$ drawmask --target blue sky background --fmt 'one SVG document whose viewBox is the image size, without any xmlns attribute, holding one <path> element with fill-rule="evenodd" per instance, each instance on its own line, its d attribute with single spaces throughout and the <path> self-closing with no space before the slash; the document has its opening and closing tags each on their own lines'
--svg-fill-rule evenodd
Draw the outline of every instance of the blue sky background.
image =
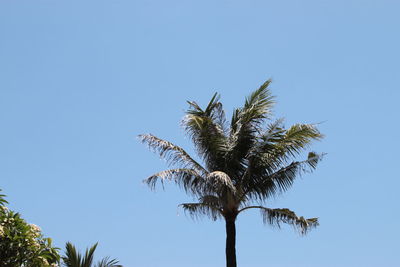
<svg viewBox="0 0 400 267">
<path fill-rule="evenodd" d="M 324 122 L 319 128 L 327 137 L 313 146 L 312 150 L 329 153 L 313 174 L 302 176 L 286 194 L 269 202 L 270 207 L 287 207 L 306 217 L 319 216 L 321 226 L 302 238 L 288 226 L 279 230 L 264 226 L 257 211 L 240 216 L 237 223 L 237 250 L 239 266 L 316 267 L 399 266 L 398 247 L 400 236 L 398 153 L 399 149 L 399 99 L 400 25 L 398 1 L 341 0 L 331 1 L 193 1 L 57 0 L 0 0 L 0 186 L 8 196 L 11 208 L 20 212 L 28 222 L 37 224 L 61 248 L 69 240 L 82 249 L 99 241 L 97 257 L 112 256 L 128 267 L 171 267 L 224 266 L 224 222 L 205 219 L 194 222 L 176 207 L 179 203 L 193 200 L 172 186 L 152 192 L 140 182 L 151 174 L 166 168 L 165 162 L 161 161 L 136 139 L 139 133 L 152 133 L 182 146 L 193 153 L 192 147 L 179 124 L 189 99 L 205 105 L 215 91 L 220 92 L 228 114 L 266 79 L 273 78 L 272 91 L 277 96 L 276 117 L 286 117 L 286 124 Z"/>
</svg>

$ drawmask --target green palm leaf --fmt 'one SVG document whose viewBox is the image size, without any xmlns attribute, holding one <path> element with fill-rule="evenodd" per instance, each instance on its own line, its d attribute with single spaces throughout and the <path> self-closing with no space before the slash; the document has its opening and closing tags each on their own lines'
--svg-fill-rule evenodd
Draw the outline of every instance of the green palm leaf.
<svg viewBox="0 0 400 267">
<path fill-rule="evenodd" d="M 192 138 L 193 142 L 197 149 L 198 154 L 203 158 L 208 170 L 211 171 L 218 170 L 222 167 L 224 155 L 225 155 L 227 147 L 227 139 L 225 134 L 224 115 L 222 108 L 222 105 L 219 101 L 219 96 L 215 93 L 205 110 L 201 109 L 196 102 L 188 102 L 190 106 L 182 122 L 182 124 L 188 135 Z"/>
<path fill-rule="evenodd" d="M 65 267 L 122 267 L 122 265 L 117 265 L 118 261 L 115 259 L 110 259 L 110 257 L 106 257 L 99 261 L 98 263 L 94 264 L 94 254 L 97 247 L 98 243 L 95 244 L 91 247 L 86 250 L 84 255 L 81 255 L 74 245 L 67 241 L 66 246 L 65 256 L 62 257 L 62 260 Z"/>
<path fill-rule="evenodd" d="M 150 134 L 138 135 L 142 142 L 148 144 L 150 148 L 159 153 L 160 157 L 166 159 L 170 164 L 179 165 L 185 168 L 188 167 L 194 169 L 202 174 L 207 172 L 203 167 L 192 158 L 190 156 L 185 150 L 176 145 L 175 145 L 168 141 L 163 140 L 153 135 Z"/>
<path fill-rule="evenodd" d="M 280 193 L 287 191 L 293 184 L 296 178 L 303 173 L 311 171 L 316 168 L 317 163 L 321 160 L 324 154 L 319 155 L 313 152 L 309 152 L 308 159 L 300 162 L 293 162 L 287 166 L 283 167 L 275 172 L 271 174 L 267 173 L 258 177 L 252 177 L 252 179 L 248 179 L 244 180 L 243 186 L 245 191 L 243 195 L 250 195 L 247 197 L 257 199 L 263 201 L 270 197 L 275 196 Z"/>
<path fill-rule="evenodd" d="M 262 129 L 263 120 L 267 118 L 271 113 L 272 108 L 274 104 L 273 96 L 271 94 L 268 87 L 272 80 L 268 80 L 257 90 L 250 95 L 246 100 L 243 108 L 236 109 L 231 120 L 231 129 L 230 133 L 227 157 L 229 163 L 234 170 L 236 175 L 240 176 L 243 170 L 241 168 L 246 156 L 256 142 L 257 142 L 258 136 Z"/>
<path fill-rule="evenodd" d="M 63 257 L 62 258 L 65 266 L 68 267 L 83 267 L 81 266 L 82 262 L 82 257 L 73 244 L 69 242 L 67 242 L 66 247 L 66 255 Z"/>
<path fill-rule="evenodd" d="M 104 258 L 93 267 L 122 267 L 122 265 L 118 265 L 118 261 L 115 259 L 110 259 L 110 257 L 106 257 Z"/>
<path fill-rule="evenodd" d="M 0 194 L 0 206 L 4 206 L 2 205 L 7 204 L 9 203 L 5 200 L 6 195 L 2 194 Z M 0 191 L 2 191 L 1 188 Z"/>
</svg>

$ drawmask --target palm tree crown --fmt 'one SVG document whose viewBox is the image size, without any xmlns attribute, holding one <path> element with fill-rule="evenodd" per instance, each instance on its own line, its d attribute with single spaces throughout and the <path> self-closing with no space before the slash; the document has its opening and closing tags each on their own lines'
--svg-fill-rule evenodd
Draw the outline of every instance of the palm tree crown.
<svg viewBox="0 0 400 267">
<path fill-rule="evenodd" d="M 88 249 L 86 249 L 85 254 L 81 255 L 73 244 L 67 241 L 65 256 L 62 257 L 63 262 L 65 267 L 122 267 L 122 265 L 117 265 L 118 261 L 115 259 L 111 259 L 108 257 L 103 258 L 103 259 L 96 263 L 94 263 L 94 253 L 97 247 L 97 243 Z"/>
<path fill-rule="evenodd" d="M 249 96 L 242 107 L 234 110 L 230 123 L 226 121 L 222 105 L 219 99 L 219 95 L 215 94 L 204 110 L 195 102 L 188 102 L 189 106 L 182 123 L 186 132 L 191 138 L 198 154 L 204 164 L 199 163 L 180 147 L 150 134 L 140 135 L 142 142 L 148 144 L 150 148 L 156 151 L 172 165 L 178 167 L 157 173 L 144 180 L 153 189 L 158 181 L 172 180 L 184 189 L 188 194 L 196 196 L 200 200 L 196 203 L 181 203 L 182 208 L 193 216 L 206 215 L 213 219 L 223 218 L 227 222 L 234 223 L 227 230 L 227 266 L 236 266 L 236 259 L 228 259 L 229 252 L 235 254 L 235 233 L 234 222 L 239 214 L 248 209 L 256 208 L 261 210 L 263 222 L 279 226 L 281 222 L 291 224 L 304 234 L 310 229 L 318 225 L 317 218 L 306 219 L 298 216 L 292 211 L 288 209 L 275 209 L 264 206 L 267 199 L 285 191 L 291 187 L 296 177 L 301 173 L 314 170 L 323 155 L 312 152 L 308 153 L 307 159 L 299 161 L 295 158 L 302 154 L 314 140 L 320 140 L 323 136 L 313 124 L 296 124 L 286 129 L 283 125 L 282 119 L 271 121 L 271 111 L 274 104 L 274 99 L 268 87 L 272 81 L 268 80 Z M 228 240 L 233 233 L 233 240 Z M 264 123 L 269 120 L 269 124 Z"/>
</svg>

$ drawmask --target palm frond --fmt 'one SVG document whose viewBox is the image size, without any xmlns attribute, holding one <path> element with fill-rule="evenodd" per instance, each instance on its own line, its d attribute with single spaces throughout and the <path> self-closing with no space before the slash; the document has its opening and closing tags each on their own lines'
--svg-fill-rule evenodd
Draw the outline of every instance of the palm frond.
<svg viewBox="0 0 400 267">
<path fill-rule="evenodd" d="M 200 203 L 208 205 L 215 207 L 222 208 L 222 205 L 220 200 L 217 196 L 213 195 L 204 195 L 199 198 Z"/>
<path fill-rule="evenodd" d="M 324 137 L 313 124 L 295 124 L 287 130 L 280 140 L 275 140 L 274 147 L 271 152 L 275 156 L 279 156 L 288 154 L 290 156 L 294 157 L 298 155 L 306 148 L 310 145 L 312 141 L 316 140 L 320 140 Z"/>
<path fill-rule="evenodd" d="M 85 251 L 85 255 L 82 259 L 81 267 L 91 267 L 93 263 L 94 255 L 94 253 L 97 247 L 98 243 L 97 243 Z"/>
<path fill-rule="evenodd" d="M 106 257 L 104 258 L 95 265 L 95 267 L 122 267 L 122 265 L 118 265 L 118 263 L 119 261 L 115 259 L 110 259 L 110 257 Z"/>
<path fill-rule="evenodd" d="M 142 143 L 146 143 L 152 150 L 159 153 L 160 157 L 164 158 L 171 164 L 176 164 L 181 166 L 185 168 L 191 168 L 203 174 L 208 172 L 204 168 L 189 155 L 185 150 L 178 146 L 168 141 L 163 140 L 153 135 L 149 134 L 139 135 L 140 140 L 141 138 Z"/>
<path fill-rule="evenodd" d="M 188 102 L 190 106 L 186 113 L 186 115 L 182 121 L 182 124 L 185 130 L 192 140 L 197 149 L 197 151 L 204 161 L 210 171 L 221 169 L 224 165 L 224 157 L 226 149 L 226 144 L 225 123 L 224 125 L 225 116 L 223 112 L 222 105 L 219 101 L 219 96 L 215 94 L 204 111 L 196 102 Z"/>
<path fill-rule="evenodd" d="M 264 223 L 279 227 L 280 228 L 282 223 L 290 224 L 302 234 L 306 234 L 310 230 L 318 226 L 318 218 L 313 218 L 305 219 L 303 216 L 299 217 L 292 211 L 286 208 L 282 209 L 273 209 L 261 206 L 249 206 L 244 208 L 239 211 L 240 212 L 244 211 L 248 209 L 260 209 Z"/>
<path fill-rule="evenodd" d="M 211 118 L 220 128 L 224 130 L 226 126 L 225 124 L 226 122 L 225 112 L 224 112 L 222 103 L 218 100 L 220 100 L 220 95 L 216 92 L 211 99 L 205 110 L 201 109 L 199 105 L 194 101 L 187 101 L 187 102 L 190 106 L 189 110 L 187 112 L 188 115 L 193 115 L 198 117 L 202 117 L 205 116 Z"/>
<path fill-rule="evenodd" d="M 250 126 L 258 130 L 258 125 L 263 122 L 272 111 L 272 108 L 274 104 L 274 98 L 271 93 L 268 87 L 272 81 L 268 80 L 261 85 L 259 89 L 253 92 L 245 101 L 243 108 L 236 109 L 232 117 L 231 126 L 233 133 L 237 133 L 244 125 L 246 129 Z"/>
<path fill-rule="evenodd" d="M 271 109 L 275 103 L 273 99 L 274 99 L 269 89 L 268 88 L 272 81 L 273 80 L 269 79 L 265 82 L 245 100 L 244 109 L 245 110 L 249 110 L 253 108 L 254 108 L 254 113 L 255 111 L 258 116 L 250 116 L 253 120 L 257 117 L 262 118 L 266 118 L 267 115 L 271 113 Z"/>
<path fill-rule="evenodd" d="M 5 200 L 6 195 L 2 194 L 0 194 L 0 206 L 3 206 L 4 204 L 8 204 L 7 200 Z M 2 191 L 1 188 L 0 191 Z"/>
<path fill-rule="evenodd" d="M 293 162 L 287 166 L 282 168 L 275 172 L 271 174 L 266 173 L 260 177 L 254 176 L 249 179 L 244 180 L 243 186 L 245 189 L 244 195 L 248 195 L 249 198 L 256 198 L 262 201 L 267 198 L 286 191 L 291 187 L 294 182 L 295 178 L 305 172 L 309 172 L 316 168 L 317 163 L 321 160 L 324 154 L 319 155 L 313 152 L 309 152 L 308 159 L 300 162 Z"/>
<path fill-rule="evenodd" d="M 243 107 L 235 110 L 232 117 L 231 124 L 231 129 L 229 139 L 227 158 L 229 165 L 233 167 L 234 171 L 238 176 L 242 176 L 243 165 L 245 162 L 245 157 L 257 141 L 259 135 L 262 130 L 262 124 L 271 112 L 274 103 L 273 98 L 268 88 L 268 87 L 272 80 L 267 80 L 260 88 L 254 92 L 247 98 Z"/>
<path fill-rule="evenodd" d="M 195 219 L 199 218 L 201 215 L 205 215 L 213 220 L 217 220 L 217 219 L 222 217 L 222 211 L 220 207 L 214 202 L 210 202 L 206 203 L 185 203 L 178 205 L 183 208 L 185 212 L 189 213 L 190 216 Z"/>
<path fill-rule="evenodd" d="M 277 161 L 275 157 L 271 160 L 270 156 L 275 147 L 275 143 L 280 140 L 281 140 L 285 132 L 282 125 L 283 119 L 279 119 L 274 122 L 269 124 L 264 134 L 261 135 L 258 139 L 259 139 L 252 147 L 248 153 L 246 157 L 248 161 L 247 168 L 242 177 L 241 180 L 246 179 L 250 179 L 252 175 L 262 175 L 262 173 L 266 171 L 269 173 L 271 173 L 279 167 L 282 162 Z"/>
<path fill-rule="evenodd" d="M 264 135 L 261 136 L 262 142 L 261 144 L 273 144 L 280 140 L 285 132 L 283 125 L 284 118 L 280 118 L 271 123 L 268 124 Z"/>
<path fill-rule="evenodd" d="M 81 255 L 77 250 L 73 244 L 67 241 L 65 256 L 62 257 L 63 264 L 67 267 L 93 267 L 91 266 L 98 267 L 122 267 L 122 265 L 117 265 L 118 261 L 115 259 L 110 259 L 110 257 L 106 257 L 94 265 L 93 264 L 95 250 L 96 250 L 98 243 L 95 244 L 91 247 L 86 249 L 85 255 Z"/>
<path fill-rule="evenodd" d="M 188 193 L 196 195 L 202 195 L 205 193 L 209 193 L 207 190 L 211 188 L 206 185 L 206 180 L 198 173 L 192 169 L 178 168 L 180 169 L 171 169 L 162 171 L 152 175 L 143 181 L 145 183 L 153 190 L 159 180 L 163 186 L 165 180 L 174 181 L 177 185 L 181 187 Z"/>
<path fill-rule="evenodd" d="M 282 120 L 279 120 L 274 123 L 269 125 L 266 132 L 260 137 L 261 141 L 256 144 L 248 156 L 252 164 L 256 166 L 262 164 L 264 168 L 271 172 L 273 170 L 277 168 L 281 165 L 294 158 L 310 145 L 312 141 L 321 139 L 324 137 L 313 124 L 295 124 L 287 130 L 285 130 L 282 124 Z"/>
<path fill-rule="evenodd" d="M 319 225 L 318 218 L 313 218 L 305 219 L 303 216 L 299 217 L 292 211 L 288 209 L 270 209 L 265 207 L 260 209 L 263 217 L 264 223 L 268 223 L 272 225 L 275 225 L 279 227 L 282 222 L 287 224 L 291 224 L 293 226 L 303 235 L 313 228 L 317 227 Z"/>
<path fill-rule="evenodd" d="M 67 242 L 66 245 L 66 254 L 62 259 L 66 267 L 81 267 L 82 256 L 81 255 L 73 244 L 69 242 Z"/>
</svg>

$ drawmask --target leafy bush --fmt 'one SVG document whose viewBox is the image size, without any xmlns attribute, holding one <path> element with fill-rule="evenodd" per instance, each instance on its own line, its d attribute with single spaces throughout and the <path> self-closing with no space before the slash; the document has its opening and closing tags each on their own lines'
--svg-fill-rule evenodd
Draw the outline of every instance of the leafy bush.
<svg viewBox="0 0 400 267">
<path fill-rule="evenodd" d="M 41 267 L 56 266 L 60 259 L 58 252 L 58 248 L 52 247 L 52 239 L 44 237 L 39 227 L 33 224 L 29 224 L 25 220 L 21 218 L 20 214 L 10 210 L 4 205 L 8 202 L 4 198 L 5 196 L 0 194 L 0 266 L 5 267 L 14 267 L 18 266 L 25 267 Z"/>
</svg>

